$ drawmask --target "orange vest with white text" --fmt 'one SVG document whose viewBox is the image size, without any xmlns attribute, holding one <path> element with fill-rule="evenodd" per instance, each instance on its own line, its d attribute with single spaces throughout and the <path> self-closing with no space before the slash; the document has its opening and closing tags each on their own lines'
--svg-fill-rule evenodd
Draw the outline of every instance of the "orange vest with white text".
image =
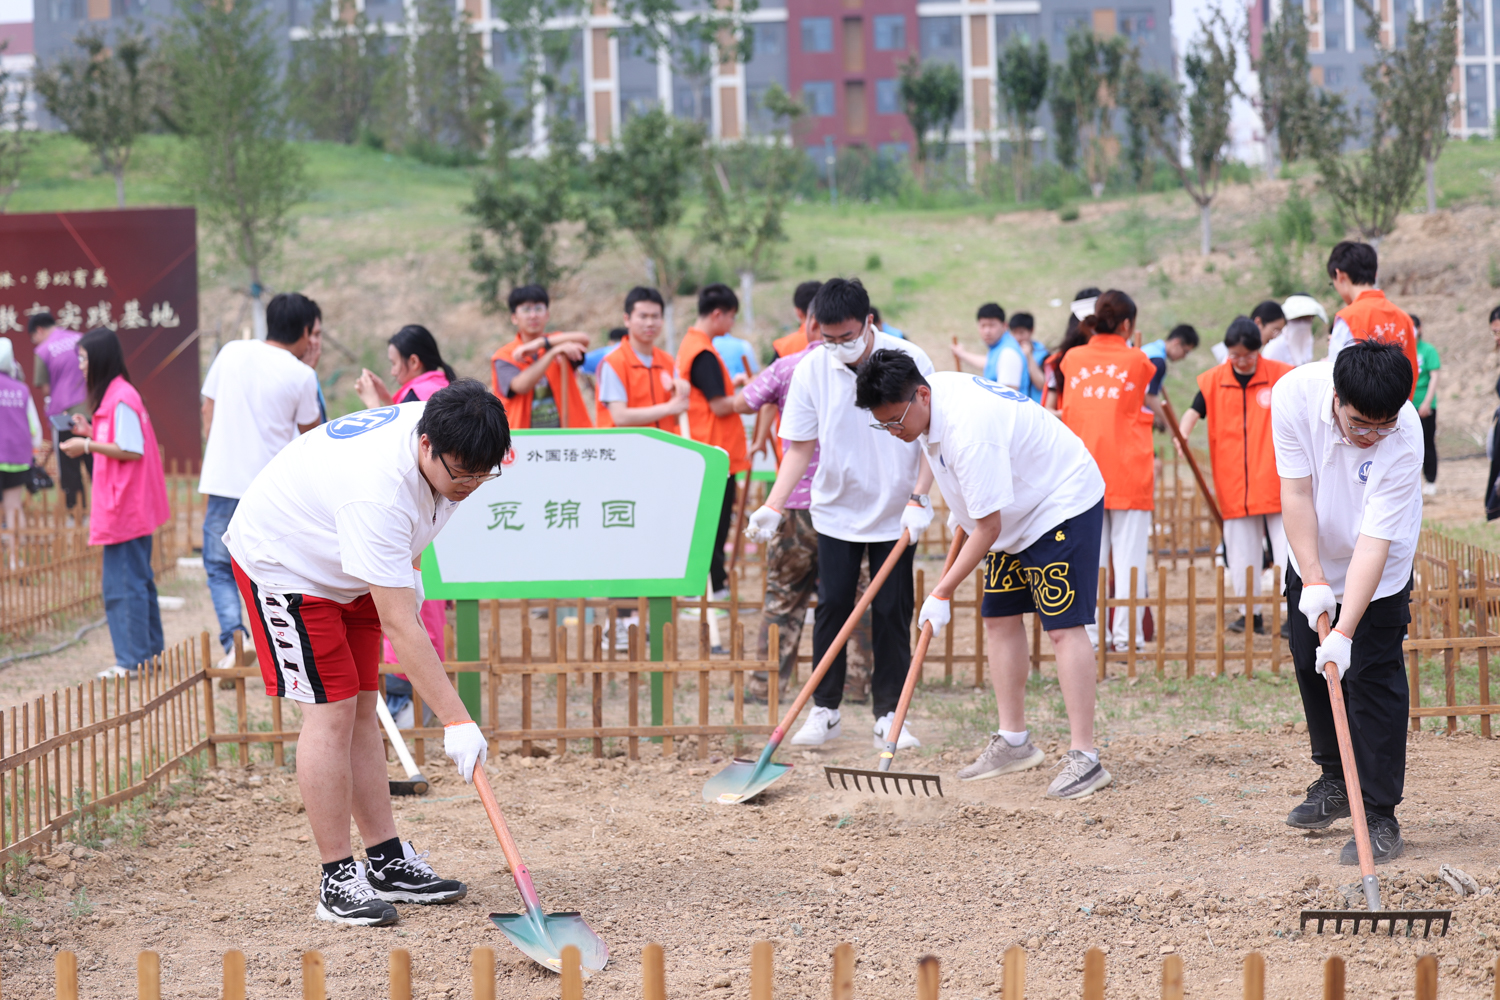
<svg viewBox="0 0 1500 1000">
<path fill-rule="evenodd" d="M 695 385 L 690 394 L 687 414 L 691 436 L 694 440 L 721 448 L 728 453 L 730 474 L 734 475 L 750 468 L 747 450 L 744 424 L 739 415 L 732 412 L 723 416 L 713 414 L 706 396 Z M 712 354 L 720 369 L 726 394 L 733 394 L 733 384 L 727 368 L 713 346 L 711 337 L 694 326 L 687 331 L 679 348 L 677 359 L 678 377 L 690 380 L 693 362 L 699 354 L 706 352 Z"/>
<path fill-rule="evenodd" d="M 1276 513 L 1281 511 L 1281 481 L 1277 471 L 1272 434 L 1271 407 L 1272 386 L 1293 366 L 1261 357 L 1248 384 L 1242 389 L 1228 360 L 1200 374 L 1197 383 L 1205 404 L 1208 437 L 1215 493 L 1222 517 L 1228 519 Z"/>
<path fill-rule="evenodd" d="M 1151 412 L 1143 409 L 1145 395 L 1156 369 L 1144 352 L 1129 345 L 1117 334 L 1096 333 L 1088 343 L 1068 350 L 1061 363 L 1062 392 L 1058 416 L 1081 439 L 1099 467 L 1106 484 L 1104 507 L 1108 510 L 1152 510 L 1154 506 L 1154 453 Z"/>
<path fill-rule="evenodd" d="M 1418 362 L 1415 329 L 1409 315 L 1389 301 L 1381 290 L 1373 289 L 1363 292 L 1350 304 L 1336 314 L 1336 319 L 1343 319 L 1354 340 L 1378 340 L 1400 344 L 1411 366 L 1412 384 L 1409 397 L 1414 394 L 1418 375 Z"/>
<path fill-rule="evenodd" d="M 572 365 L 559 355 L 548 369 L 545 376 L 559 409 L 559 425 L 568 428 L 589 428 L 593 426 L 589 418 L 585 402 L 577 384 Z M 490 364 L 493 393 L 502 399 L 511 430 L 531 428 L 531 411 L 534 398 L 534 390 L 501 397 L 494 369 L 495 362 L 504 361 L 524 370 L 540 356 L 517 356 L 517 350 L 523 341 L 518 333 L 516 339 L 498 349 L 492 356 Z"/>
<path fill-rule="evenodd" d="M 604 357 L 600 366 L 609 366 L 620 379 L 627 393 L 626 406 L 630 408 L 643 408 L 669 402 L 674 396 L 673 370 L 674 360 L 665 351 L 652 347 L 652 366 L 644 365 L 626 337 L 620 347 Z M 602 400 L 596 404 L 596 425 L 601 428 L 612 428 L 616 426 L 607 406 Z M 679 419 L 676 415 L 664 417 L 650 425 L 675 434 L 680 433 Z"/>
</svg>

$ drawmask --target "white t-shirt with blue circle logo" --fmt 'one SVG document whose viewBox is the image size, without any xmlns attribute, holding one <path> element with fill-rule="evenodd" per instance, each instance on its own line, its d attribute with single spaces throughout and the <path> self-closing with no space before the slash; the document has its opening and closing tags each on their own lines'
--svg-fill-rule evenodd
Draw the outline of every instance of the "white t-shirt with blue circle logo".
<svg viewBox="0 0 1500 1000">
<path fill-rule="evenodd" d="M 1423 439 L 1419 416 L 1408 401 L 1399 412 L 1396 433 L 1381 438 L 1372 448 L 1360 448 L 1347 442 L 1333 414 L 1333 362 L 1325 360 L 1300 366 L 1277 381 L 1272 392 L 1273 439 L 1279 476 L 1287 479 L 1312 478 L 1315 510 L 1318 521 L 1318 559 L 1334 595 L 1342 600 L 1348 568 L 1359 534 L 1390 541 L 1390 550 L 1374 599 L 1400 593 L 1410 578 L 1422 517 L 1420 475 L 1423 457 Z M 1297 567 L 1296 554 L 1288 551 L 1293 567 Z"/>
<path fill-rule="evenodd" d="M 412 563 L 444 527 L 458 505 L 436 495 L 418 470 L 418 424 L 426 403 L 413 402 L 354 413 L 335 419 L 297 438 L 273 458 L 245 492 L 224 536 L 225 545 L 247 576 L 264 589 L 309 594 L 346 604 L 369 592 L 372 585 L 393 588 L 413 586 Z"/>
</svg>

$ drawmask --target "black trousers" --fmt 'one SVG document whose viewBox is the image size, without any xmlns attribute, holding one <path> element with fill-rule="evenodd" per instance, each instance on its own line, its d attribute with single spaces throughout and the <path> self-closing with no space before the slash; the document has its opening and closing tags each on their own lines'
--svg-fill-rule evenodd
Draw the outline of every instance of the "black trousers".
<svg viewBox="0 0 1500 1000">
<path fill-rule="evenodd" d="M 871 641 L 873 656 L 871 699 L 876 719 L 896 709 L 910 663 L 910 628 L 914 612 L 913 547 L 907 547 L 871 603 Z M 814 663 L 819 662 L 854 609 L 861 562 L 867 557 L 872 579 L 895 546 L 895 541 L 867 543 L 842 540 L 818 534 L 819 582 L 813 634 Z M 841 705 L 846 680 L 847 646 L 839 652 L 814 694 L 815 706 L 836 709 Z"/>
<path fill-rule="evenodd" d="M 1435 441 L 1435 434 L 1437 418 L 1437 412 L 1435 409 L 1425 417 L 1419 417 L 1422 428 L 1424 445 L 1423 476 L 1427 482 L 1434 483 L 1436 479 L 1438 463 L 1438 456 Z"/>
<path fill-rule="evenodd" d="M 716 592 L 727 588 L 727 573 L 725 567 L 724 547 L 734 518 L 737 495 L 736 479 L 732 475 L 728 480 L 721 508 L 721 517 L 717 528 L 710 566 L 710 577 L 712 589 Z"/>
<path fill-rule="evenodd" d="M 1352 638 L 1351 664 L 1342 685 L 1355 759 L 1366 813 L 1391 817 L 1403 796 L 1409 697 L 1402 646 L 1410 615 L 1410 580 L 1400 593 L 1372 601 Z M 1291 625 L 1290 647 L 1308 726 L 1313 761 L 1329 776 L 1342 780 L 1343 774 L 1326 679 L 1316 673 L 1314 661 L 1319 638 L 1297 609 L 1304 586 L 1295 569 L 1288 565 L 1286 593 Z"/>
<path fill-rule="evenodd" d="M 82 469 L 87 468 L 92 478 L 92 453 L 70 458 L 57 447 L 56 452 L 59 470 L 58 483 L 64 494 L 66 507 L 70 510 L 75 507 L 83 490 Z M 57 445 L 76 436 L 70 431 L 56 431 Z"/>
</svg>

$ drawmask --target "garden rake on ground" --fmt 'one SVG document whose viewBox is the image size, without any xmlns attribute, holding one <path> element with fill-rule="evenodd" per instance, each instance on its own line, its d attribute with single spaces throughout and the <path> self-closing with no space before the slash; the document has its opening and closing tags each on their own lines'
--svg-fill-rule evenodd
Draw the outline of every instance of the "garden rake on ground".
<svg viewBox="0 0 1500 1000">
<path fill-rule="evenodd" d="M 757 795 L 778 778 L 791 769 L 793 765 L 773 762 L 772 758 L 786 733 L 794 723 L 854 630 L 862 616 L 910 543 L 909 534 L 904 530 L 901 536 L 857 603 L 843 626 L 769 739 L 767 744 L 757 760 L 736 758 L 724 769 L 706 782 L 702 792 L 703 801 L 725 804 L 740 804 Z"/>
<path fill-rule="evenodd" d="M 848 779 L 853 778 L 854 789 L 875 792 L 875 781 L 879 781 L 881 791 L 888 794 L 893 784 L 898 794 L 904 794 L 900 783 L 905 782 L 914 797 L 918 781 L 929 798 L 934 786 L 939 796 L 943 796 L 940 775 L 911 772 L 894 772 L 890 770 L 904 721 L 922 671 L 926 653 L 933 635 L 932 624 L 926 623 L 921 631 L 889 732 L 885 748 L 881 752 L 878 766 L 875 770 L 825 765 L 825 777 L 830 787 L 837 789 L 832 778 L 837 775 L 844 790 L 849 790 Z M 956 529 L 939 582 L 952 567 L 965 541 L 965 533 L 961 527 Z M 868 785 L 862 788 L 861 778 Z"/>
<path fill-rule="evenodd" d="M 1429 937 L 1434 921 L 1441 921 L 1440 936 L 1447 936 L 1452 910 L 1385 910 L 1381 908 L 1380 891 L 1349 726 L 1338 668 L 1331 662 L 1324 667 L 1351 814 L 1362 884 L 1367 910 L 1350 909 L 1317 909 L 1300 911 L 1300 927 L 1305 931 L 1309 922 L 1316 921 L 1316 932 L 1322 934 L 1326 923 L 1332 923 L 1334 933 L 1343 932 L 1344 924 L 1353 924 L 1348 933 L 1357 935 L 1362 924 L 1367 924 L 1372 935 L 1379 932 L 1381 922 L 1386 922 L 1388 935 L 1393 937 L 1398 923 L 1404 923 L 1406 936 L 1413 935 L 1415 923 L 1424 923 L 1424 937 Z M 1319 642 L 1323 642 L 1332 629 L 1326 612 L 1318 620 Z"/>
</svg>

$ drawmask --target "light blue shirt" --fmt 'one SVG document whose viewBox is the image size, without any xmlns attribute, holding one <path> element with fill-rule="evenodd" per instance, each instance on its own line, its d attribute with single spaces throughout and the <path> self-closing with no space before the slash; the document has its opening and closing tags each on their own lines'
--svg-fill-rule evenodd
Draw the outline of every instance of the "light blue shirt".
<svg viewBox="0 0 1500 1000">
<path fill-rule="evenodd" d="M 741 338 L 727 334 L 713 338 L 713 345 L 723 361 L 731 376 L 742 374 L 748 378 L 753 375 L 754 351 L 753 345 Z"/>
<path fill-rule="evenodd" d="M 620 346 L 624 339 L 587 352 L 580 370 L 590 376 L 595 376 L 603 358 Z"/>
</svg>

